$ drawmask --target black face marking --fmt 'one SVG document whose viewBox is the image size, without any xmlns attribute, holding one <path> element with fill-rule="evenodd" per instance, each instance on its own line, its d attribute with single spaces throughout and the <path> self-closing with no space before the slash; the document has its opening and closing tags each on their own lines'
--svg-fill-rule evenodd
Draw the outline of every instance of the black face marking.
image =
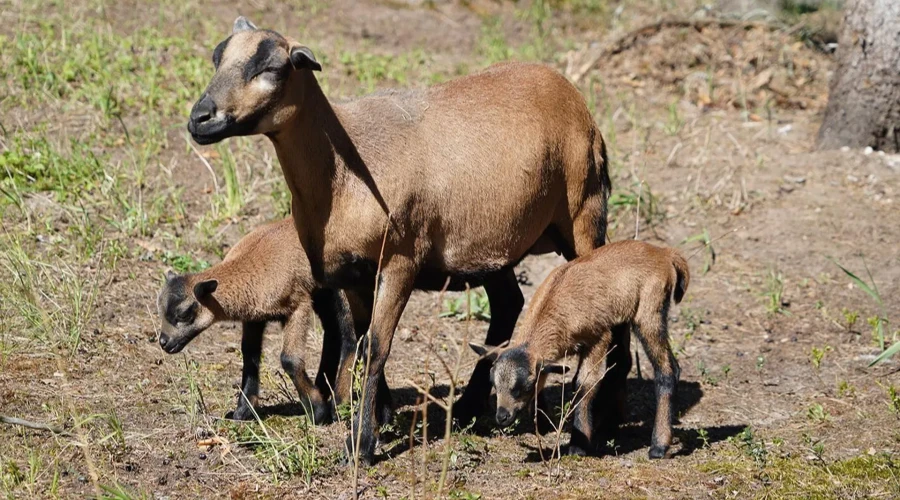
<svg viewBox="0 0 900 500">
<path fill-rule="evenodd" d="M 242 75 L 245 82 L 249 82 L 251 79 L 267 69 L 271 61 L 271 56 L 276 46 L 275 40 L 268 38 L 261 40 L 256 51 L 253 55 L 243 67 Z"/>
<path fill-rule="evenodd" d="M 218 44 L 215 48 L 212 57 L 212 61 L 216 70 L 219 67 L 223 53 L 228 44 L 232 37 L 230 36 Z"/>
<path fill-rule="evenodd" d="M 187 307 L 183 306 L 188 296 L 186 291 L 187 281 L 185 276 L 177 276 L 168 281 L 168 292 L 166 295 L 166 301 L 164 309 L 164 315 L 167 322 L 171 325 L 175 325 L 179 323 L 189 323 L 193 321 L 196 316 L 198 305 L 192 301 Z"/>
</svg>

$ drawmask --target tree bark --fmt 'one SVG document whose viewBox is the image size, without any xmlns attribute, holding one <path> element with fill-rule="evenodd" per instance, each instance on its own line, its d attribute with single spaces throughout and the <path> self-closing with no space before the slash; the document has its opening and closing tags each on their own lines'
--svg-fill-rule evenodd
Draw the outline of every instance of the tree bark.
<svg viewBox="0 0 900 500">
<path fill-rule="evenodd" d="M 845 146 L 856 148 L 868 147 L 889 152 L 900 152 L 900 0 L 848 0 L 837 51 L 837 67 L 832 79 L 824 120 L 819 132 L 818 149 L 833 149 Z"/>
</svg>

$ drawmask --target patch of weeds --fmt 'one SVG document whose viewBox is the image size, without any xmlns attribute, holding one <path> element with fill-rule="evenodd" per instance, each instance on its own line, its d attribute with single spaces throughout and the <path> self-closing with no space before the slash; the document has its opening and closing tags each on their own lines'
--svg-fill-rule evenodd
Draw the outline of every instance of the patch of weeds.
<svg viewBox="0 0 900 500">
<path fill-rule="evenodd" d="M 64 346 L 73 354 L 80 344 L 81 335 L 92 317 L 99 286 L 99 273 L 104 263 L 102 256 L 89 276 L 84 276 L 63 261 L 59 263 L 39 260 L 31 255 L 30 251 L 18 237 L 10 236 L 0 242 L 0 271 L 5 271 L 6 276 L 0 279 L 0 302 L 14 314 L 6 318 L 11 327 L 31 338 L 55 346 Z"/>
<path fill-rule="evenodd" d="M 439 316 L 443 318 L 454 318 L 460 321 L 465 321 L 471 319 L 482 321 L 490 321 L 491 317 L 490 306 L 486 292 L 482 289 L 466 294 L 456 299 L 445 299 L 443 309 Z M 469 298 L 469 303 L 467 308 L 466 299 L 467 294 Z"/>
<path fill-rule="evenodd" d="M 684 126 L 684 120 L 680 115 L 678 109 L 678 101 L 673 101 L 668 108 L 668 118 L 663 128 L 666 134 L 670 136 L 675 136 L 681 131 Z"/>
<path fill-rule="evenodd" d="M 764 441 L 756 436 L 752 427 L 746 427 L 742 432 L 735 436 L 728 437 L 728 441 L 736 446 L 747 456 L 753 459 L 758 467 L 765 467 L 768 456 L 768 451 Z"/>
<path fill-rule="evenodd" d="M 551 54 L 551 50 L 549 37 L 550 33 L 550 29 L 548 25 L 548 21 L 552 16 L 552 9 L 549 0 L 532 0 L 528 9 L 523 12 L 520 17 L 532 24 L 532 34 L 529 38 L 529 43 L 519 49 L 522 59 L 535 60 L 546 60 Z"/>
<path fill-rule="evenodd" d="M 847 381 L 845 380 L 841 380 L 838 385 L 838 395 L 841 397 L 851 397 L 855 396 L 856 392 L 856 388 Z"/>
<path fill-rule="evenodd" d="M 811 348 L 810 361 L 816 370 L 819 369 L 824 358 L 827 353 L 832 351 L 833 349 L 831 346 L 827 345 L 822 348 L 815 347 Z"/>
<path fill-rule="evenodd" d="M 285 182 L 275 182 L 272 187 L 271 196 L 276 214 L 281 217 L 288 217 L 291 213 L 292 195 Z"/>
<path fill-rule="evenodd" d="M 703 232 L 689 237 L 685 239 L 681 242 L 682 245 L 697 242 L 701 243 L 704 251 L 704 264 L 702 270 L 703 274 L 708 273 L 715 262 L 716 258 L 716 254 L 714 249 L 711 244 L 712 241 L 708 229 L 704 228 Z"/>
<path fill-rule="evenodd" d="M 162 262 L 180 274 L 193 273 L 197 273 L 209 268 L 210 264 L 205 260 L 197 258 L 189 254 L 184 254 L 167 251 L 162 254 L 161 259 Z"/>
<path fill-rule="evenodd" d="M 892 412 L 899 416 L 900 416 L 900 391 L 892 384 L 884 385 L 879 382 L 876 383 L 886 391 L 888 398 L 888 405 Z"/>
<path fill-rule="evenodd" d="M 121 500 L 150 499 L 151 497 L 147 493 L 141 492 L 136 495 L 118 483 L 114 483 L 113 485 L 101 485 L 102 492 L 99 497 L 100 500 Z"/>
<path fill-rule="evenodd" d="M 837 262 L 832 260 L 850 279 L 854 284 L 868 294 L 876 303 L 879 309 L 880 314 L 867 320 L 873 329 L 873 335 L 882 353 L 869 364 L 870 367 L 882 361 L 890 358 L 898 352 L 900 352 L 900 341 L 896 341 L 892 346 L 886 348 L 886 333 L 888 321 L 885 304 L 883 299 L 871 273 L 864 259 L 863 264 L 869 279 L 868 283 Z"/>
<path fill-rule="evenodd" d="M 7 81 L 11 88 L 9 94 L 15 104 L 24 105 L 48 95 L 69 101 L 87 103 L 108 119 L 123 115 L 152 113 L 172 116 L 183 111 L 187 104 L 197 96 L 208 79 L 209 67 L 206 57 L 197 57 L 194 42 L 190 37 L 164 37 L 151 25 L 122 36 L 100 26 L 89 26 L 75 31 L 59 29 L 58 21 L 40 20 L 38 30 L 18 32 L 0 55 L 0 80 Z"/>
<path fill-rule="evenodd" d="M 356 78 L 366 93 L 374 92 L 377 85 L 386 81 L 390 81 L 400 85 L 406 85 L 409 80 L 410 73 L 425 66 L 428 62 L 428 57 L 424 51 L 418 49 L 409 53 L 396 55 L 382 55 L 369 52 L 354 52 L 346 51 L 341 53 L 339 59 L 344 66 L 347 74 Z"/>
<path fill-rule="evenodd" d="M 713 386 L 718 386 L 718 379 L 714 376 L 711 373 L 703 361 L 698 361 L 697 368 L 701 378 L 702 382 L 708 385 Z"/>
<path fill-rule="evenodd" d="M 325 457 L 320 454 L 315 429 L 306 416 L 297 418 L 271 417 L 264 422 L 257 418 L 256 422 L 236 423 L 228 423 L 227 432 L 231 441 L 238 445 L 247 447 L 252 450 L 255 456 L 265 470 L 271 473 L 276 482 L 283 478 L 300 477 L 308 485 L 314 476 L 320 473 L 335 463 L 337 456 Z M 290 430 L 290 435 L 285 435 L 276 430 L 279 426 Z"/>
<path fill-rule="evenodd" d="M 765 301 L 768 314 L 789 314 L 785 308 L 789 305 L 784 296 L 784 279 L 782 273 L 773 269 L 768 274 L 765 281 L 762 296 Z"/>
<path fill-rule="evenodd" d="M 701 442 L 701 447 L 705 449 L 710 446 L 709 434 L 706 428 L 697 428 L 697 437 Z"/>
<path fill-rule="evenodd" d="M 505 35 L 503 31 L 502 23 L 500 17 L 489 17 L 484 19 L 478 45 L 480 54 L 488 65 L 508 60 L 513 57 L 513 52 L 508 43 Z"/>
<path fill-rule="evenodd" d="M 449 493 L 449 498 L 453 499 L 466 500 L 479 500 L 483 498 L 482 494 L 475 493 L 464 490 L 456 489 L 451 489 Z"/>
<path fill-rule="evenodd" d="M 66 154 L 59 151 L 43 137 L 34 138 L 16 134 L 0 154 L 0 186 L 4 191 L 21 192 L 49 191 L 54 193 L 58 200 L 67 200 L 76 198 L 83 192 L 98 186 L 103 176 L 103 169 L 100 161 L 86 145 L 73 141 L 70 153 Z"/>
<path fill-rule="evenodd" d="M 660 205 L 659 200 L 653 193 L 649 185 L 640 181 L 624 189 L 613 192 L 609 199 L 609 219 L 614 222 L 610 224 L 613 230 L 621 226 L 623 216 L 634 213 L 639 210 L 639 214 L 642 220 L 646 225 L 651 226 L 665 219 L 665 213 Z"/>
<path fill-rule="evenodd" d="M 830 418 L 828 413 L 821 404 L 815 403 L 809 407 L 807 412 L 807 416 L 809 420 L 815 423 L 822 423 L 826 422 Z"/>
<path fill-rule="evenodd" d="M 764 470 L 746 464 L 740 456 L 706 461 L 698 467 L 700 471 L 727 476 L 727 498 L 799 498 L 822 499 L 864 498 L 892 498 L 900 494 L 900 460 L 888 454 L 865 455 L 829 462 L 826 468 L 822 466 L 823 462 L 819 457 L 825 452 L 820 443 L 809 441 L 808 446 L 815 459 L 812 461 L 798 456 L 771 457 Z M 721 491 L 715 497 L 723 496 Z"/>
<path fill-rule="evenodd" d="M 857 322 L 859 318 L 859 312 L 854 310 L 852 311 L 846 308 L 842 308 L 842 313 L 844 317 L 844 323 L 848 332 L 852 332 L 854 327 Z"/>
</svg>

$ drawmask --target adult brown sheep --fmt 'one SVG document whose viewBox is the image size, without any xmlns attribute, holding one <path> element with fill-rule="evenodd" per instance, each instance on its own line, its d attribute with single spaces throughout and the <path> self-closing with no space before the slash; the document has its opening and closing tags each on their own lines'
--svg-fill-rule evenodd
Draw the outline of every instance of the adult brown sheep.
<svg viewBox="0 0 900 500">
<path fill-rule="evenodd" d="M 342 104 L 328 101 L 312 72 L 322 70 L 310 49 L 273 31 L 258 29 L 243 17 L 236 19 L 232 35 L 215 48 L 212 59 L 217 72 L 191 112 L 188 129 L 197 143 L 211 144 L 232 136 L 264 134 L 272 141 L 292 196 L 292 209 L 301 243 L 308 256 L 314 278 L 326 287 L 373 291 L 384 237 L 387 232 L 371 328 L 362 352 L 372 354 L 366 370 L 365 395 L 350 437 L 361 427 L 359 457 L 366 465 L 373 461 L 379 425 L 374 398 L 398 322 L 413 289 L 440 289 L 449 277 L 452 289 L 467 284 L 486 287 L 493 315 L 485 344 L 495 346 L 509 339 L 524 302 L 513 269 L 527 254 L 557 251 L 570 260 L 604 244 L 606 225 L 606 207 L 610 186 L 604 142 L 579 91 L 560 74 L 542 65 L 507 63 L 422 90 L 386 91 Z M 479 362 L 453 414 L 466 420 L 483 412 L 490 392 L 490 362 Z M 623 357 L 606 385 L 618 389 L 631 364 L 627 330 L 617 338 Z"/>
</svg>

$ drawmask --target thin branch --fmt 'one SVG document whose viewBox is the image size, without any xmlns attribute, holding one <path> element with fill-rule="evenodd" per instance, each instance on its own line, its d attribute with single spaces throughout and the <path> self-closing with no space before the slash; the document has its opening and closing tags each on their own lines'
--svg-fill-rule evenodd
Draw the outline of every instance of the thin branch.
<svg viewBox="0 0 900 500">
<path fill-rule="evenodd" d="M 216 175 L 214 170 L 208 161 L 199 151 L 193 144 L 189 139 L 185 138 L 185 141 L 207 169 L 212 177 L 214 184 L 215 193 L 218 195 L 219 193 L 219 187 Z"/>
<path fill-rule="evenodd" d="M 0 423 L 5 423 L 5 424 L 22 426 L 30 429 L 47 431 L 53 434 L 64 436 L 71 436 L 71 433 L 62 429 L 47 424 L 30 421 L 14 417 L 4 416 L 6 415 L 0 415 Z"/>
</svg>

